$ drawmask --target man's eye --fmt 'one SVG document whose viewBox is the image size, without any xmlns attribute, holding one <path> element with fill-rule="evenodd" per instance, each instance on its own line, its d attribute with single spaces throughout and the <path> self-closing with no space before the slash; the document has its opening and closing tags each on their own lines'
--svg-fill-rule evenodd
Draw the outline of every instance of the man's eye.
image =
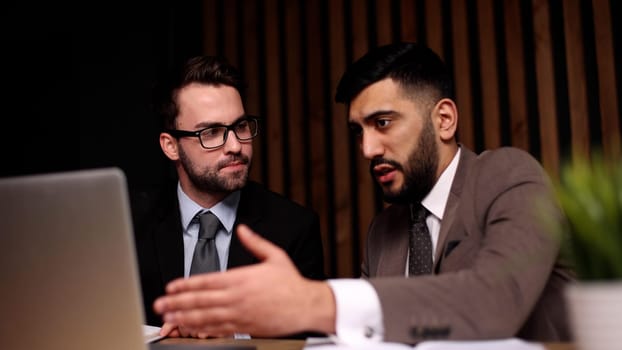
<svg viewBox="0 0 622 350">
<path fill-rule="evenodd" d="M 247 121 L 239 121 L 235 126 L 236 130 L 241 130 L 239 131 L 247 130 L 249 127 L 249 122 Z"/>
<path fill-rule="evenodd" d="M 377 126 L 377 127 L 381 128 L 385 128 L 389 126 L 391 121 L 387 119 L 377 119 L 375 122 Z"/>
<path fill-rule="evenodd" d="M 218 136 L 220 133 L 222 128 L 210 128 L 203 130 L 201 133 L 202 137 L 207 137 L 209 138 Z"/>
</svg>

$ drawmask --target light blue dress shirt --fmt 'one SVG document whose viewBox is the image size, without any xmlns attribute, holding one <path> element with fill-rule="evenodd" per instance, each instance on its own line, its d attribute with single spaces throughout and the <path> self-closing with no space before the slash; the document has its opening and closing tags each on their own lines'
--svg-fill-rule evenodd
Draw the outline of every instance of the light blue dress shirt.
<svg viewBox="0 0 622 350">
<path fill-rule="evenodd" d="M 192 221 L 196 214 L 203 211 L 210 211 L 219 218 L 222 225 L 217 233 L 215 240 L 220 262 L 221 271 L 226 270 L 233 227 L 236 219 L 236 214 L 240 199 L 240 191 L 233 192 L 211 208 L 203 208 L 186 195 L 179 184 L 177 190 L 178 194 L 181 218 L 181 222 L 183 230 L 184 250 L 184 276 L 189 277 L 193 254 L 198 237 L 199 223 Z"/>
</svg>

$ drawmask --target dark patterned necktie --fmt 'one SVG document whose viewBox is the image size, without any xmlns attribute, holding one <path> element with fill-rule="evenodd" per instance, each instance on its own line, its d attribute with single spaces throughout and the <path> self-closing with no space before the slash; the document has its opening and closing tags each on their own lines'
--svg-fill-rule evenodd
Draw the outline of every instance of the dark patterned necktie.
<svg viewBox="0 0 622 350">
<path fill-rule="evenodd" d="M 410 232 L 409 243 L 409 276 L 412 276 L 431 273 L 433 264 L 432 257 L 432 243 L 430 234 L 426 224 L 427 210 L 420 204 L 413 204 L 411 208 L 411 220 L 412 224 Z"/>
<path fill-rule="evenodd" d="M 215 243 L 215 236 L 221 223 L 214 214 L 210 212 L 204 212 L 198 216 L 200 226 L 198 240 L 195 247 L 190 271 L 190 275 L 215 271 L 220 271 L 220 266 L 218 254 Z"/>
</svg>

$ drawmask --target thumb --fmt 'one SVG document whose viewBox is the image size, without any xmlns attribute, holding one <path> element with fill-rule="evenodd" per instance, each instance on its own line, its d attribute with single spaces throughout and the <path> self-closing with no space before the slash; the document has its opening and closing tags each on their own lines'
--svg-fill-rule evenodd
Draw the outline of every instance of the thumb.
<svg viewBox="0 0 622 350">
<path fill-rule="evenodd" d="M 239 224 L 237 230 L 237 234 L 243 246 L 261 261 L 280 256 L 284 254 L 281 248 L 252 231 L 249 227 L 243 224 Z"/>
</svg>

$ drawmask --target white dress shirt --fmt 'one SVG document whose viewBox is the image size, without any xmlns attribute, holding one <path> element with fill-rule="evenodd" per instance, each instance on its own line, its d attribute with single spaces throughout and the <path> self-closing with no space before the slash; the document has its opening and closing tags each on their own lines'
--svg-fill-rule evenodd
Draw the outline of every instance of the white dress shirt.
<svg viewBox="0 0 622 350">
<path fill-rule="evenodd" d="M 384 328 L 381 305 L 377 293 L 369 282 L 364 279 L 331 279 L 327 281 L 334 295 L 336 303 L 336 334 L 339 340 L 347 344 L 353 345 L 384 340 Z M 431 235 L 433 251 L 435 251 L 438 243 L 439 232 L 451 186 L 455 175 L 461 150 L 458 151 L 448 166 L 443 172 L 432 189 L 422 201 L 422 205 L 431 213 L 425 220 Z M 405 276 L 408 276 L 408 258 L 405 262 Z"/>
</svg>

